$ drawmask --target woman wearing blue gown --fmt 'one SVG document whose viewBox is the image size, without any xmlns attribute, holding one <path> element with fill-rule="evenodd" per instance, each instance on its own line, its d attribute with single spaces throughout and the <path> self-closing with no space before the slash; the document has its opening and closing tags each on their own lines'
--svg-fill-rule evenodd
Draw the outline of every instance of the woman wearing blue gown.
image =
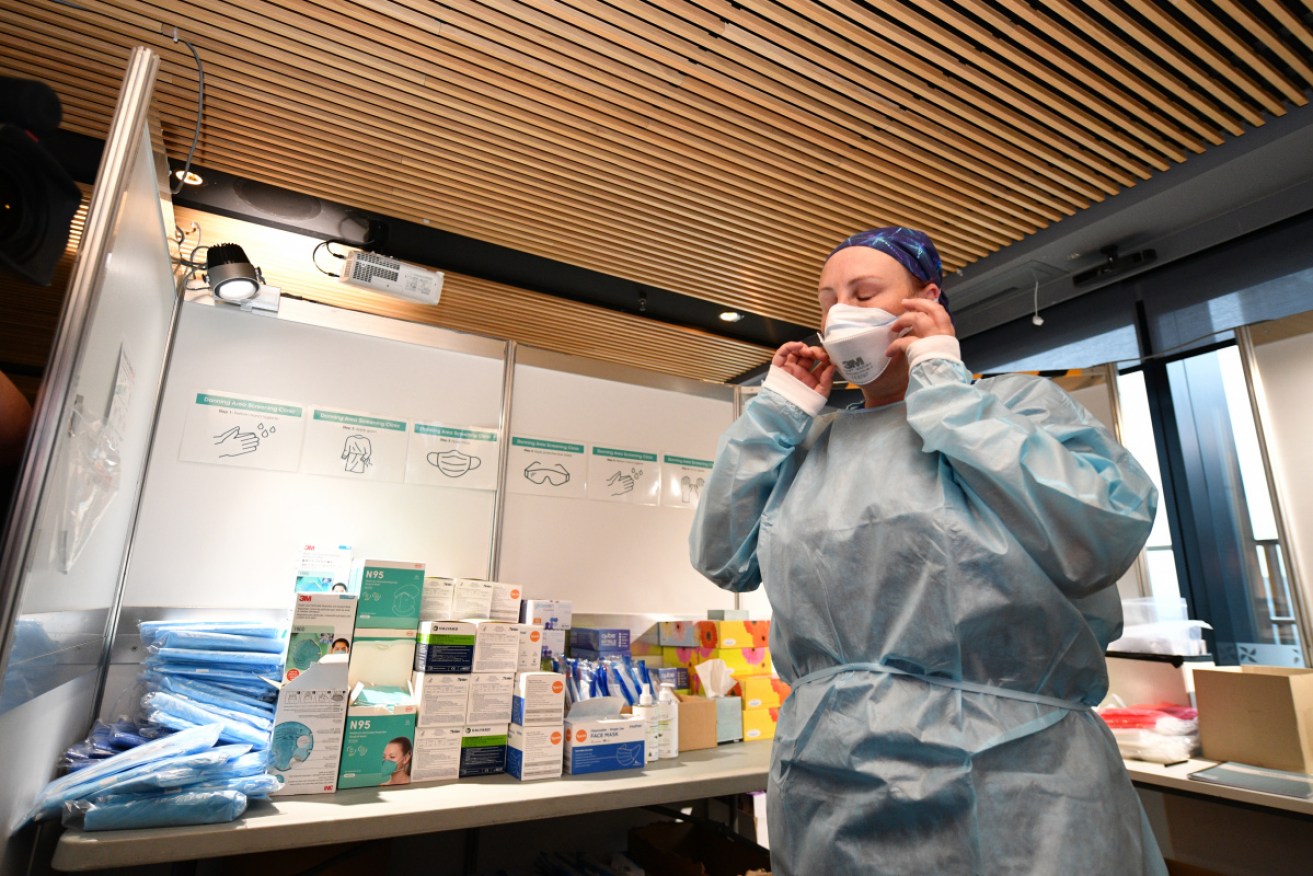
<svg viewBox="0 0 1313 876">
<path fill-rule="evenodd" d="M 975 380 L 962 363 L 933 242 L 919 230 L 882 228 L 851 236 L 830 253 L 818 281 L 824 344 L 785 343 L 776 353 L 763 388 L 724 436 L 701 498 L 690 539 L 693 564 L 719 586 L 740 592 L 764 585 L 772 607 L 771 647 L 776 670 L 794 689 L 780 710 L 768 790 L 768 820 L 775 876 L 811 874 L 1163 874 L 1166 868 L 1110 733 L 1092 709 L 1106 694 L 1105 647 L 1122 629 L 1117 581 L 1133 562 L 1150 532 L 1158 495 L 1147 474 L 1090 413 L 1049 380 L 1020 374 Z M 822 414 L 837 370 L 861 388 L 865 405 Z"/>
</svg>

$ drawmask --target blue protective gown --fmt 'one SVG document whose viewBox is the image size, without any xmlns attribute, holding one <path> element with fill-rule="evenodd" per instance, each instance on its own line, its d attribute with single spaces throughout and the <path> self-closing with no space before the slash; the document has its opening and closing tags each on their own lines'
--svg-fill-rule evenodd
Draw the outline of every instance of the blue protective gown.
<svg viewBox="0 0 1313 876">
<path fill-rule="evenodd" d="M 690 534 L 693 565 L 719 585 L 740 592 L 764 583 L 774 612 L 770 639 L 775 667 L 794 688 L 780 710 L 767 797 L 773 872 L 778 876 L 841 874 L 1165 873 L 1165 866 L 1109 731 L 1091 710 L 1106 694 L 1105 646 L 1121 632 L 1121 609 L 1115 585 L 1149 536 L 1157 493 L 1144 471 L 1093 416 L 1049 380 L 1016 374 L 974 382 L 960 362 L 933 358 L 912 368 L 905 402 L 812 418 L 772 390 L 763 390 L 724 436 Z"/>
</svg>

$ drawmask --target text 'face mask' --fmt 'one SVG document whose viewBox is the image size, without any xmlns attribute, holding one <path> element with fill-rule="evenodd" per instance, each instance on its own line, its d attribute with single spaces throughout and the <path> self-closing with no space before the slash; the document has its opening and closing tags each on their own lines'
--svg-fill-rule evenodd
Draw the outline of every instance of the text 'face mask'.
<svg viewBox="0 0 1313 876">
<path fill-rule="evenodd" d="M 891 361 L 884 352 L 896 336 L 890 327 L 896 317 L 885 310 L 841 304 L 834 304 L 827 313 L 826 327 L 822 337 L 822 345 L 839 372 L 849 382 L 859 385 L 869 384 L 880 376 Z"/>
</svg>

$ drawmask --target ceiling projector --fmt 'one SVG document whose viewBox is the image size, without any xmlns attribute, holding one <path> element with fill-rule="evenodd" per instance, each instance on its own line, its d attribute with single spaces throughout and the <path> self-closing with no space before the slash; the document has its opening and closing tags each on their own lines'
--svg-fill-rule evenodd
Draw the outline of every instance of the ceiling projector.
<svg viewBox="0 0 1313 876">
<path fill-rule="evenodd" d="M 438 304 L 443 284 L 443 274 L 436 270 L 371 252 L 353 251 L 347 255 L 339 279 L 350 285 L 426 304 Z"/>
</svg>

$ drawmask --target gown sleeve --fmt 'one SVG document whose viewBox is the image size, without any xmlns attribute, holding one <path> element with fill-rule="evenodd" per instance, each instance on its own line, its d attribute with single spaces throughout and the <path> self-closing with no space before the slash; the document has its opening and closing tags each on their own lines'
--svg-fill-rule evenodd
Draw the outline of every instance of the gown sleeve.
<svg viewBox="0 0 1313 876">
<path fill-rule="evenodd" d="M 1147 539 L 1157 506 L 1157 489 L 1139 464 L 1087 410 L 1050 380 L 1024 375 L 1012 375 L 974 383 L 961 363 L 933 358 L 913 368 L 906 400 L 909 425 L 922 437 L 924 451 L 940 453 L 971 501 L 992 511 L 1051 580 L 1071 598 L 1086 597 L 1115 582 L 1133 562 Z"/>
<path fill-rule="evenodd" d="M 742 415 L 721 437 L 714 466 L 703 488 L 690 533 L 690 561 L 699 572 L 724 589 L 740 592 L 756 589 L 762 583 L 756 549 L 762 518 L 779 484 L 791 478 L 803 456 L 801 447 L 814 418 L 775 392 L 764 388 L 745 408 Z"/>
</svg>

